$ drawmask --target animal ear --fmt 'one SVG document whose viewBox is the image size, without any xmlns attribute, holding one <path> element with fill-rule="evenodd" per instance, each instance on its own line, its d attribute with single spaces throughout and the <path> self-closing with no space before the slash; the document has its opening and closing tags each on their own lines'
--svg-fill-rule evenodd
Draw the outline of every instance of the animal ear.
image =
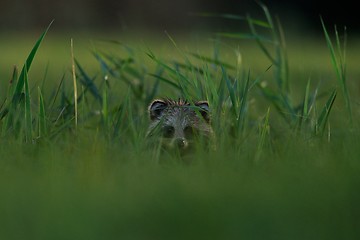
<svg viewBox="0 0 360 240">
<path fill-rule="evenodd" d="M 153 120 L 160 118 L 160 117 L 165 109 L 168 105 L 168 103 L 162 100 L 154 100 L 149 106 L 148 108 L 149 112 L 150 119 Z"/>
<path fill-rule="evenodd" d="M 202 116 L 205 120 L 206 122 L 210 122 L 210 114 L 209 105 L 207 101 L 198 101 L 200 102 L 196 102 L 195 105 L 196 106 L 200 108 L 199 111 Z"/>
</svg>

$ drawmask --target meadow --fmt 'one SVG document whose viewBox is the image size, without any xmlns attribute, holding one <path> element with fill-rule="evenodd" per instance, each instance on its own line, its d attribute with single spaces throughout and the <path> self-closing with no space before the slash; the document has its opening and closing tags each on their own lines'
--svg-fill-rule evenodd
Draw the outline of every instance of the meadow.
<svg viewBox="0 0 360 240">
<path fill-rule="evenodd" d="M 285 41 L 286 32 L 263 5 L 264 19 L 226 15 L 215 16 L 245 23 L 249 26 L 236 32 L 206 32 L 195 35 L 163 32 L 155 35 L 143 32 L 124 35 L 98 33 L 93 36 L 65 33 L 52 33 L 54 25 L 36 35 L 11 34 L 1 38 L 0 101 L 0 239 L 357 239 L 360 235 L 360 180 L 359 115 L 360 91 L 358 66 L 360 46 L 356 37 L 340 28 L 328 27 L 319 20 L 319 29 L 324 32 L 316 38 L 306 37 L 306 33 L 295 34 Z M 147 108 L 152 99 L 160 97 L 180 98 L 209 101 L 215 138 L 215 148 L 206 151 L 200 148 L 184 159 L 175 152 L 162 152 L 160 146 L 150 147 L 145 137 L 149 120 Z"/>
</svg>

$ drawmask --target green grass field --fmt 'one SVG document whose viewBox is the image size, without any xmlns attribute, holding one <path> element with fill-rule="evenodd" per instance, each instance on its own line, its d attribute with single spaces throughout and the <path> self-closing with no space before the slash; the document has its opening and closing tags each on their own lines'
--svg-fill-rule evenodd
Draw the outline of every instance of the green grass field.
<svg viewBox="0 0 360 240">
<path fill-rule="evenodd" d="M 52 27 L 43 34 L 9 34 L 1 38 L 0 84 L 0 239 L 357 239 L 360 235 L 360 134 L 359 117 L 360 91 L 358 66 L 360 46 L 357 38 L 346 38 L 342 29 L 337 32 L 328 28 L 317 38 L 305 37 L 306 33 L 290 36 L 285 45 L 280 28 L 264 8 L 265 20 L 246 19 L 250 29 L 240 33 L 158 34 L 143 33 L 115 34 L 101 33 L 87 34 L 52 33 Z M 200 149 L 183 159 L 174 152 L 161 152 L 158 146 L 150 147 L 145 137 L 148 122 L 147 107 L 151 100 L 160 97 L 167 97 L 209 101 L 215 135 L 214 148 L 207 151 Z M 69 39 L 73 38 L 73 59 Z"/>
</svg>

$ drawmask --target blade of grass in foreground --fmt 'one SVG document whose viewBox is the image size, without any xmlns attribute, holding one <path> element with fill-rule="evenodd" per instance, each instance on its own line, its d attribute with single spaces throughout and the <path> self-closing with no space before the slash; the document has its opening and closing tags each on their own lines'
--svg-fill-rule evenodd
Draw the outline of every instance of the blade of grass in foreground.
<svg viewBox="0 0 360 240">
<path fill-rule="evenodd" d="M 25 104 L 25 108 L 24 106 L 25 114 L 25 140 L 26 142 L 30 142 L 33 140 L 32 131 L 32 121 L 31 104 L 31 100 L 29 88 L 28 78 L 28 74 L 26 66 L 25 65 L 24 78 L 24 84 Z"/>
<path fill-rule="evenodd" d="M 76 66 L 80 73 L 80 81 L 85 88 L 88 89 L 89 89 L 90 92 L 99 103 L 100 107 L 102 104 L 102 97 L 99 90 L 90 77 L 82 67 L 79 62 L 75 59 L 74 59 Z"/>
<path fill-rule="evenodd" d="M 128 90 L 127 94 L 125 97 L 125 98 L 118 108 L 115 114 L 115 117 L 113 123 L 113 136 L 111 137 L 115 138 L 119 136 L 121 128 L 125 128 L 124 124 L 129 122 L 125 119 L 127 115 L 126 107 L 129 105 L 130 99 L 130 90 Z"/>
<path fill-rule="evenodd" d="M 233 85 L 230 80 L 224 68 L 225 67 L 221 67 L 222 71 L 222 76 L 225 80 L 226 85 L 228 89 L 229 94 L 232 105 L 232 107 L 231 108 L 235 117 L 238 117 L 237 108 L 238 104 L 237 104 L 235 88 L 234 89 Z"/>
<path fill-rule="evenodd" d="M 197 59 L 202 60 L 204 62 L 212 64 L 219 66 L 222 66 L 228 69 L 235 70 L 233 69 L 237 69 L 236 68 L 230 64 L 229 64 L 225 62 L 220 61 L 217 59 L 215 59 L 208 57 L 195 53 L 190 53 L 190 55 Z"/>
<path fill-rule="evenodd" d="M 317 125 L 315 127 L 315 131 L 316 135 L 320 134 L 321 135 L 323 134 L 326 126 L 331 109 L 336 98 L 337 93 L 336 90 L 334 90 L 328 99 L 320 114 L 320 115 L 317 121 Z"/>
<path fill-rule="evenodd" d="M 265 141 L 267 137 L 270 133 L 269 117 L 270 113 L 270 108 L 268 108 L 267 112 L 262 124 L 260 126 L 260 132 L 259 141 L 255 157 L 255 162 L 258 162 L 260 158 L 263 151 L 264 145 L 265 145 Z"/>
<path fill-rule="evenodd" d="M 179 80 L 183 81 L 188 84 L 190 83 L 186 77 L 180 73 L 175 69 L 174 69 L 162 61 L 157 58 L 152 52 L 146 54 L 154 61 L 161 66 L 166 70 L 173 76 L 178 78 Z"/>
<path fill-rule="evenodd" d="M 78 123 L 78 98 L 77 83 L 76 78 L 75 65 L 75 61 L 73 47 L 73 39 L 71 38 L 70 46 L 71 50 L 71 54 L 72 68 L 73 88 L 74 88 L 74 106 L 75 124 L 75 129 L 77 129 Z"/>
<path fill-rule="evenodd" d="M 150 89 L 147 92 L 145 99 L 145 104 L 148 104 L 150 102 L 155 98 L 159 91 L 159 87 L 160 81 L 161 80 L 157 79 Z M 163 68 L 158 66 L 156 72 L 155 70 L 155 75 L 157 76 L 161 76 L 163 72 Z"/>
<path fill-rule="evenodd" d="M 14 92 L 16 88 L 15 88 L 17 84 L 18 76 L 18 70 L 17 66 L 14 66 L 12 77 L 10 81 L 9 86 L 7 98 L 9 101 L 9 98 L 13 96 L 14 94 Z"/>
<path fill-rule="evenodd" d="M 226 14 L 228 13 L 221 14 L 205 12 L 201 13 L 194 13 L 191 15 L 202 17 L 213 17 L 226 19 L 238 21 L 243 21 L 248 20 L 248 18 L 240 15 L 232 14 Z M 271 27 L 270 26 L 267 22 L 256 19 L 250 19 L 252 22 L 254 24 L 261 27 L 267 28 Z"/>
<path fill-rule="evenodd" d="M 300 117 L 299 115 L 299 122 L 298 129 L 301 130 L 304 122 L 306 122 L 309 117 L 310 110 L 309 108 L 310 98 L 309 100 L 310 92 L 310 82 L 311 84 L 310 78 L 307 83 L 304 97 L 302 109 L 302 113 Z"/>
<path fill-rule="evenodd" d="M 45 109 L 44 100 L 41 92 L 41 88 L 39 86 L 38 90 L 39 96 L 39 104 L 38 121 L 38 137 L 42 137 L 42 136 L 46 135 L 46 118 Z"/>
<path fill-rule="evenodd" d="M 104 133 L 105 131 L 106 136 L 108 136 L 109 128 L 109 122 L 108 99 L 108 89 L 106 85 L 103 90 L 103 97 L 102 112 L 101 110 L 103 124 L 104 128 Z"/>
<path fill-rule="evenodd" d="M 237 124 L 237 129 L 241 129 L 242 133 L 244 131 L 245 127 L 245 123 L 246 113 L 248 105 L 248 95 L 250 88 L 250 70 L 248 73 L 248 76 L 246 80 L 242 91 L 240 105 L 240 109 L 239 114 L 237 118 L 238 119 Z"/>
<path fill-rule="evenodd" d="M 9 85 L 8 89 L 7 96 L 4 101 L 0 108 L 0 120 L 2 120 L 9 112 L 9 107 L 8 107 L 11 102 L 9 102 L 9 97 L 10 99 L 12 95 L 13 97 L 13 94 L 18 76 L 18 69 L 15 65 L 14 67 L 12 77 L 9 83 Z M 6 127 L 8 120 L 6 120 L 4 125 L 3 126 L 3 130 L 5 126 Z"/>
<path fill-rule="evenodd" d="M 8 96 L 9 101 L 7 110 L 8 112 L 5 122 L 2 129 L 2 136 L 6 135 L 6 131 L 17 124 L 15 120 L 14 115 L 22 97 L 25 93 L 25 103 L 24 107 L 25 115 L 25 137 L 27 142 L 32 137 L 32 125 L 30 99 L 30 94 L 28 80 L 28 71 L 29 71 L 34 58 L 45 36 L 53 22 L 53 20 L 45 30 L 35 44 L 33 48 L 27 58 L 22 69 L 19 77 L 17 79 L 17 70 L 14 69 L 13 77 L 10 83 L 11 84 L 9 89 Z"/>
<path fill-rule="evenodd" d="M 25 76 L 30 69 L 31 65 L 36 54 L 45 36 L 53 22 L 54 21 L 52 21 L 45 30 L 35 44 L 33 48 L 28 56 L 20 74 L 15 90 L 15 91 L 12 98 L 12 102 L 15 104 L 17 104 L 20 98 L 22 90 L 23 90 L 24 86 Z"/>
<path fill-rule="evenodd" d="M 181 87 L 177 84 L 168 79 L 165 78 L 156 74 L 153 74 L 149 73 L 149 76 L 151 76 L 171 86 L 179 90 L 181 90 Z"/>
<path fill-rule="evenodd" d="M 15 110 L 11 107 L 11 103 L 10 99 L 13 95 L 13 93 L 15 90 L 16 83 L 18 78 L 18 70 L 16 66 L 14 68 L 12 77 L 10 81 L 9 86 L 7 97 L 5 100 L 4 104 L 6 104 L 6 105 L 2 111 L 0 117 L 0 121 L 4 121 L 2 127 L 1 131 L 2 129 L 1 136 L 3 137 L 6 135 L 7 131 L 10 127 L 10 125 L 13 121 L 14 115 L 13 117 L 13 113 Z"/>
<path fill-rule="evenodd" d="M 351 125 L 352 123 L 352 116 L 351 103 L 349 94 L 346 81 L 346 68 L 345 57 L 346 35 L 346 30 L 345 28 L 345 33 L 343 53 L 341 53 L 341 46 L 337 29 L 335 28 L 336 44 L 337 42 L 336 47 L 338 51 L 338 59 L 337 59 L 334 47 L 329 35 L 322 18 L 320 18 L 324 33 L 327 45 L 329 50 L 330 50 L 331 60 L 332 64 L 337 76 L 338 82 L 342 90 L 345 100 L 346 107 L 349 115 Z"/>
</svg>

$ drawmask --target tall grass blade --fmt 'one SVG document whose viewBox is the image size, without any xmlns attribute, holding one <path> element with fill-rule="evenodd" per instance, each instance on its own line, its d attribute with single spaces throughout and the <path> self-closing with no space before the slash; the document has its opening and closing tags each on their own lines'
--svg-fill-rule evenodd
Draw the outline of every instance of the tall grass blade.
<svg viewBox="0 0 360 240">
<path fill-rule="evenodd" d="M 9 98 L 11 98 L 14 94 L 17 84 L 18 78 L 18 70 L 17 66 L 14 66 L 12 77 L 9 83 L 8 93 L 7 95 L 7 99 L 10 100 Z M 10 105 L 10 102 L 9 103 Z"/>
<path fill-rule="evenodd" d="M 244 131 L 245 127 L 245 120 L 247 108 L 248 102 L 248 95 L 250 88 L 250 70 L 248 73 L 248 76 L 245 82 L 242 92 L 241 96 L 240 109 L 237 124 L 238 125 L 237 128 L 242 130 L 242 132 Z"/>
<path fill-rule="evenodd" d="M 120 132 L 121 128 L 125 128 L 124 124 L 128 122 L 125 119 L 127 113 L 126 108 L 129 104 L 130 100 L 130 92 L 128 89 L 127 95 L 126 95 L 124 100 L 119 106 L 115 113 L 113 128 L 113 138 L 114 138 L 118 137 Z"/>
<path fill-rule="evenodd" d="M 78 123 L 78 100 L 77 83 L 76 79 L 75 64 L 74 54 L 73 45 L 73 39 L 71 38 L 70 46 L 71 48 L 71 53 L 72 71 L 73 84 L 74 92 L 74 109 L 75 125 L 75 129 L 77 129 Z"/>
<path fill-rule="evenodd" d="M 65 75 L 66 74 L 64 74 L 61 79 L 59 84 L 56 89 L 54 96 L 52 98 L 51 102 L 51 106 L 49 107 L 50 115 L 54 109 L 54 106 L 57 99 L 59 95 L 60 91 L 62 88 L 63 82 L 64 84 Z"/>
<path fill-rule="evenodd" d="M 153 74 L 149 73 L 149 76 L 151 76 L 161 81 L 162 82 L 163 82 L 179 90 L 181 90 L 181 87 L 177 84 L 168 79 L 165 78 L 156 74 Z"/>
<path fill-rule="evenodd" d="M 284 106 L 284 104 L 281 94 L 279 97 L 279 93 L 272 90 L 267 87 L 262 86 L 261 83 L 257 83 L 256 85 L 260 90 L 264 97 L 270 101 L 274 106 L 277 111 L 284 120 L 290 125 L 292 124 L 291 119 L 290 117 L 289 119 L 289 114 L 288 107 Z"/>
<path fill-rule="evenodd" d="M 238 117 L 237 109 L 238 103 L 237 105 L 236 94 L 235 89 L 228 76 L 224 68 L 225 67 L 221 67 L 222 71 L 222 76 L 225 81 L 229 94 L 232 105 L 231 108 L 233 113 L 235 117 Z"/>
<path fill-rule="evenodd" d="M 228 19 L 233 20 L 244 20 L 245 18 L 245 17 L 238 15 L 226 13 L 221 14 L 217 13 L 204 12 L 200 12 L 198 13 L 191 13 L 191 15 L 201 17 L 212 17 Z"/>
<path fill-rule="evenodd" d="M 279 61 L 278 76 L 281 88 L 284 94 L 287 93 L 287 95 L 290 91 L 289 74 L 289 67 L 287 51 L 285 37 L 285 35 L 280 21 L 277 17 L 277 24 L 278 34 L 277 38 L 279 43 L 276 48 L 276 52 L 278 61 Z M 274 32 L 275 34 L 275 29 Z"/>
<path fill-rule="evenodd" d="M 223 37 L 231 39 L 235 39 L 254 40 L 258 40 L 262 42 L 273 43 L 274 43 L 272 39 L 268 38 L 268 37 L 257 34 L 256 35 L 252 33 L 239 33 L 221 32 L 217 32 L 216 35 L 220 37 Z"/>
<path fill-rule="evenodd" d="M 160 60 L 151 53 L 146 54 L 153 60 L 157 63 L 174 76 L 179 78 L 180 81 L 183 81 L 187 83 L 190 83 L 188 79 L 185 76 L 175 69 L 174 69 Z"/>
<path fill-rule="evenodd" d="M 274 58 L 270 52 L 265 46 L 263 43 L 262 38 L 260 38 L 260 36 L 257 32 L 254 25 L 250 19 L 251 19 L 248 15 L 248 24 L 252 35 L 254 36 L 255 40 L 260 48 L 268 59 L 270 60 L 272 64 L 277 65 L 278 65 L 278 63 L 275 58 Z M 273 29 L 273 27 L 270 28 Z"/>
<path fill-rule="evenodd" d="M 188 80 L 188 78 L 178 71 L 178 70 L 171 67 L 167 64 L 160 60 L 151 52 L 150 52 L 146 54 L 154 61 L 166 70 L 173 78 L 177 79 L 178 86 L 180 87 L 181 93 L 185 98 L 189 98 L 190 94 L 189 93 L 189 87 L 192 86 L 192 82 Z"/>
<path fill-rule="evenodd" d="M 184 52 L 180 49 L 175 41 L 171 35 L 166 31 L 165 32 L 165 33 L 173 45 L 179 53 L 184 58 L 185 62 L 189 64 L 190 65 L 192 65 L 189 59 Z"/>
<path fill-rule="evenodd" d="M 14 67 L 12 77 L 9 83 L 8 94 L 7 92 L 7 97 L 4 102 L 4 106 L 3 104 L 4 109 L 1 111 L 0 120 L 1 122 L 3 119 L 1 135 L 3 137 L 6 135 L 7 131 L 13 123 L 15 108 L 10 99 L 11 99 L 14 94 L 15 88 L 17 84 L 18 74 L 18 69 L 15 65 Z"/>
<path fill-rule="evenodd" d="M 348 89 L 346 81 L 346 66 L 345 62 L 346 32 L 346 28 L 345 31 L 345 38 L 344 42 L 343 53 L 341 50 L 341 46 L 338 32 L 335 26 L 335 30 L 336 40 L 336 45 L 338 53 L 338 59 L 335 52 L 335 49 L 331 40 L 322 18 L 320 18 L 324 33 L 327 45 L 330 52 L 331 60 L 334 69 L 337 77 L 338 83 L 340 85 L 344 97 L 347 110 L 349 115 L 350 123 L 352 124 L 353 117 L 352 114 L 351 103 Z"/>
<path fill-rule="evenodd" d="M 31 65 L 36 54 L 45 36 L 53 22 L 54 21 L 52 21 L 45 30 L 35 44 L 33 48 L 28 56 L 20 74 L 16 87 L 15 91 L 12 98 L 12 102 L 15 104 L 17 104 L 19 102 L 21 94 L 22 91 L 24 86 L 25 76 L 30 69 Z"/>
<path fill-rule="evenodd" d="M 158 78 L 153 85 L 150 91 L 148 91 L 148 92 L 145 99 L 145 104 L 147 104 L 153 100 L 155 98 L 159 91 L 159 87 L 160 81 Z M 163 68 L 161 67 L 157 67 L 157 70 L 156 70 L 154 75 L 157 76 L 161 76 L 163 73 Z"/>
<path fill-rule="evenodd" d="M 102 113 L 103 124 L 105 133 L 107 134 L 109 129 L 109 119 L 108 102 L 108 93 L 107 88 L 106 86 L 103 90 L 103 98 Z"/>
<path fill-rule="evenodd" d="M 270 108 L 268 108 L 266 115 L 263 121 L 260 126 L 259 143 L 258 141 L 257 151 L 255 155 L 255 162 L 258 162 L 262 154 L 265 144 L 266 140 L 269 136 L 270 132 L 269 118 L 270 112 Z"/>
<path fill-rule="evenodd" d="M 298 129 L 301 130 L 303 125 L 303 123 L 307 121 L 309 117 L 309 112 L 310 94 L 310 78 L 307 83 L 304 97 L 302 105 L 303 105 L 301 110 L 302 112 L 300 116 L 299 117 L 299 122 Z"/>
<path fill-rule="evenodd" d="M 93 79 L 91 78 L 90 77 L 82 67 L 79 62 L 75 59 L 74 59 L 76 66 L 79 71 L 80 75 L 80 83 L 86 88 L 84 89 L 89 89 L 90 92 L 99 103 L 101 106 L 102 104 L 102 98 L 101 94 L 99 90 L 95 84 Z"/>
<path fill-rule="evenodd" d="M 5 117 L 8 112 L 8 111 L 6 108 L 4 111 L 2 110 L 5 105 L 7 99 L 4 99 L 4 100 L 0 106 L 0 120 L 1 120 Z"/>
<path fill-rule="evenodd" d="M 11 103 L 10 99 L 13 95 L 15 88 L 18 76 L 18 70 L 16 66 L 14 66 L 12 77 L 9 83 L 7 94 L 7 97 L 5 98 L 3 103 L 0 108 L 0 120 L 2 120 L 9 112 L 9 108 L 11 107 Z M 6 127 L 7 125 L 8 124 L 4 124 L 3 127 Z M 7 120 L 5 123 L 8 122 Z"/>
<path fill-rule="evenodd" d="M 34 58 L 45 36 L 53 22 L 53 20 L 39 38 L 30 52 L 24 64 L 19 77 L 18 76 L 16 67 L 14 69 L 13 76 L 10 85 L 7 98 L 8 102 L 7 107 L 7 117 L 4 124 L 2 126 L 2 137 L 6 134 L 7 130 L 11 128 L 20 130 L 19 116 L 15 116 L 16 111 L 20 104 L 22 98 L 25 98 L 23 108 L 24 113 L 25 125 L 23 125 L 25 133 L 25 141 L 29 142 L 33 138 L 32 125 L 32 121 L 30 101 L 30 93 L 28 79 L 28 71 L 29 71 Z M 19 136 L 15 131 L 14 135 Z"/>
<path fill-rule="evenodd" d="M 32 117 L 31 108 L 31 98 L 29 88 L 28 78 L 27 69 L 25 65 L 24 76 L 24 87 L 25 105 L 24 109 L 25 125 L 25 141 L 27 142 L 31 142 L 33 139 Z"/>
<path fill-rule="evenodd" d="M 192 15 L 202 17 L 213 17 L 226 19 L 233 20 L 248 20 L 247 17 L 246 17 L 239 15 L 224 13 L 225 14 L 209 13 L 204 12 L 206 13 L 192 13 Z M 269 28 L 270 26 L 267 22 L 257 19 L 250 19 L 254 25 L 261 26 L 259 27 Z"/>
<path fill-rule="evenodd" d="M 212 58 L 203 56 L 199 54 L 193 53 L 189 53 L 195 58 L 201 60 L 207 63 L 213 64 L 218 66 L 222 66 L 228 69 L 235 70 L 233 69 L 237 69 L 232 65 L 222 61 L 220 61 L 217 59 Z"/>
<path fill-rule="evenodd" d="M 317 125 L 315 129 L 316 133 L 316 135 L 322 135 L 324 132 L 326 125 L 328 121 L 328 118 L 337 94 L 336 90 L 335 89 L 329 97 L 324 107 L 323 108 L 317 121 Z"/>
<path fill-rule="evenodd" d="M 309 103 L 310 87 L 310 81 L 311 83 L 310 78 L 307 83 L 306 88 L 303 104 L 303 112 L 302 110 L 303 119 L 306 120 L 309 114 Z"/>
<path fill-rule="evenodd" d="M 46 135 L 47 133 L 46 118 L 45 105 L 41 90 L 40 86 L 38 89 L 39 98 L 39 102 L 38 119 L 38 137 L 42 137 Z"/>
</svg>

